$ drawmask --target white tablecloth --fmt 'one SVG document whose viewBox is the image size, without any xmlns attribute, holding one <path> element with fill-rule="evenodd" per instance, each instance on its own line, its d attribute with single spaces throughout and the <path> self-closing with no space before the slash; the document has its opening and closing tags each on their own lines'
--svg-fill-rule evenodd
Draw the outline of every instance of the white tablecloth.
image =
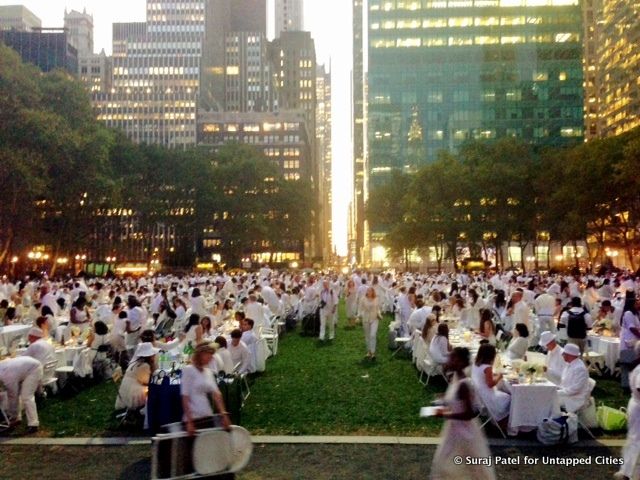
<svg viewBox="0 0 640 480">
<path fill-rule="evenodd" d="M 510 435 L 515 435 L 520 431 L 529 431 L 536 428 L 541 423 L 543 419 L 559 416 L 560 411 L 559 402 L 556 385 L 550 382 L 527 384 L 518 384 L 510 385 L 511 397 L 511 403 L 508 430 Z"/>
<path fill-rule="evenodd" d="M 78 354 L 86 348 L 85 346 L 65 346 L 64 348 L 60 348 L 55 351 L 57 362 L 57 367 L 73 366 L 75 360 Z"/>
<path fill-rule="evenodd" d="M 0 347 L 4 346 L 5 348 L 9 349 L 11 342 L 15 339 L 26 335 L 30 329 L 32 325 L 9 325 L 7 326 L 0 327 Z"/>
<path fill-rule="evenodd" d="M 604 356 L 606 366 L 613 372 L 620 356 L 620 340 L 616 337 L 608 337 L 596 335 L 588 335 L 589 350 L 600 353 Z"/>
</svg>

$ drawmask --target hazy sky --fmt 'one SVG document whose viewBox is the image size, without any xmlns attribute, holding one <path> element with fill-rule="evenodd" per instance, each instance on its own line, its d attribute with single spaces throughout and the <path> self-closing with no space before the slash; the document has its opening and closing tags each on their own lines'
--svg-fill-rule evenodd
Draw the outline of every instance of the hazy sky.
<svg viewBox="0 0 640 480">
<path fill-rule="evenodd" d="M 319 63 L 331 64 L 332 74 L 332 91 L 333 123 L 332 132 L 333 154 L 333 217 L 334 241 L 339 254 L 346 255 L 348 207 L 352 197 L 351 103 L 350 96 L 352 51 L 351 46 L 351 0 L 305 0 L 305 29 L 310 30 L 315 40 L 317 55 Z M 97 52 L 104 48 L 107 53 L 111 53 L 111 26 L 113 22 L 145 21 L 145 0 L 0 0 L 0 5 L 23 4 L 41 19 L 44 27 L 62 27 L 65 8 L 81 11 L 85 8 L 94 18 L 94 45 Z M 267 0 L 269 4 L 269 13 L 273 20 L 273 0 Z M 273 28 L 269 28 L 270 36 L 273 36 Z"/>
</svg>

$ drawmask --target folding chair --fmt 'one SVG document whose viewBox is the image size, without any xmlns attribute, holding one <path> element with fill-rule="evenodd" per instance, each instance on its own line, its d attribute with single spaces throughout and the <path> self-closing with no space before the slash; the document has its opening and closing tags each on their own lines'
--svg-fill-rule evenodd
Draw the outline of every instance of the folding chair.
<svg viewBox="0 0 640 480">
<path fill-rule="evenodd" d="M 594 379 L 589 378 L 590 389 L 589 396 L 587 401 L 580 409 L 575 412 L 577 419 L 578 423 L 578 427 L 584 429 L 591 438 L 595 440 L 597 438 L 593 434 L 589 427 L 586 425 L 580 415 L 587 410 L 590 406 L 592 402 L 595 404 L 595 400 L 591 397 L 591 393 L 595 387 L 596 383 Z"/>
<path fill-rule="evenodd" d="M 442 376 L 448 384 L 448 380 L 444 372 L 443 366 L 434 362 L 432 358 L 428 355 L 424 357 L 422 369 L 420 374 L 419 381 L 422 385 L 427 386 L 431 377 L 436 376 Z M 422 381 L 425 374 L 426 376 L 426 381 Z"/>
<path fill-rule="evenodd" d="M 402 350 L 405 346 L 405 345 L 411 341 L 411 337 L 396 337 L 395 340 L 395 345 L 397 346 L 396 350 L 392 353 L 391 357 L 393 357 Z"/>
<path fill-rule="evenodd" d="M 245 404 L 250 395 L 250 389 L 248 379 L 248 375 L 245 373 L 237 373 L 241 363 L 237 363 L 234 368 L 234 371 L 241 383 L 242 405 L 243 408 Z"/>
<path fill-rule="evenodd" d="M 6 431 L 10 428 L 11 424 L 5 410 L 9 409 L 8 408 L 8 395 L 6 391 L 0 390 L 0 432 Z"/>
<path fill-rule="evenodd" d="M 275 356 L 277 353 L 279 336 L 275 328 L 263 328 L 261 331 L 261 338 L 265 340 L 269 351 L 271 355 Z"/>
<path fill-rule="evenodd" d="M 499 423 L 493 416 L 491 412 L 486 405 L 484 401 L 480 396 L 476 394 L 475 396 L 477 405 L 479 407 L 479 411 L 478 416 L 481 422 L 481 428 L 484 428 L 487 424 L 492 423 L 498 430 L 503 438 L 506 439 L 507 435 L 499 424 Z M 482 417 L 486 417 L 483 422 Z"/>
<path fill-rule="evenodd" d="M 51 389 L 52 394 L 57 393 L 58 387 L 58 380 L 55 375 L 57 367 L 57 359 L 53 359 L 44 364 L 43 373 L 43 379 L 41 384 L 45 394 L 47 388 Z"/>
</svg>

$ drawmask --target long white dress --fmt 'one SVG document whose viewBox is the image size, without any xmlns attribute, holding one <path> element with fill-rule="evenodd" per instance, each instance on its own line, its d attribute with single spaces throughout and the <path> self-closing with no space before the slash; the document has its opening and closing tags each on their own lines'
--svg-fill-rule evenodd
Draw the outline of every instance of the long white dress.
<svg viewBox="0 0 640 480">
<path fill-rule="evenodd" d="M 483 364 L 479 366 L 474 364 L 472 368 L 472 379 L 478 395 L 495 420 L 499 421 L 505 418 L 509 415 L 511 398 L 510 395 L 495 388 L 491 388 L 487 385 L 485 377 L 485 370 L 491 365 Z"/>
<path fill-rule="evenodd" d="M 347 317 L 351 319 L 356 317 L 357 311 L 357 292 L 355 287 L 353 288 L 347 288 L 345 298 L 346 313 Z"/>
<path fill-rule="evenodd" d="M 442 440 L 434 455 L 431 473 L 431 480 L 472 480 L 495 480 L 494 466 L 472 465 L 456 465 L 453 459 L 457 456 L 464 458 L 469 457 L 486 459 L 491 457 L 487 441 L 477 418 L 469 420 L 461 420 L 447 419 L 442 434 Z M 459 397 L 459 388 L 464 382 L 473 394 L 474 390 L 471 380 L 465 378 L 460 380 L 455 376 L 447 389 L 444 399 L 445 403 L 453 413 L 464 413 L 465 406 Z"/>
</svg>

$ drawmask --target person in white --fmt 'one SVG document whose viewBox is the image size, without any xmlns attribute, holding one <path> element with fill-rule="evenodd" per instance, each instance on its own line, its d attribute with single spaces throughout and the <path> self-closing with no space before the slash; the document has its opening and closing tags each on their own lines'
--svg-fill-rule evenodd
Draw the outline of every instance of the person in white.
<svg viewBox="0 0 640 480">
<path fill-rule="evenodd" d="M 588 370 L 584 363 L 580 358 L 581 353 L 579 347 L 574 344 L 568 344 L 564 347 L 563 358 L 567 364 L 563 372 L 558 393 L 561 405 L 569 412 L 574 413 L 584 407 L 588 401 L 595 382 L 590 381 Z"/>
<path fill-rule="evenodd" d="M 580 297 L 571 297 L 571 308 L 560 315 L 559 325 L 566 327 L 568 342 L 577 345 L 583 354 L 587 346 L 586 338 L 587 336 L 587 330 L 592 328 L 593 324 L 593 318 L 582 306 L 582 302 Z"/>
<path fill-rule="evenodd" d="M 252 362 L 251 353 L 247 346 L 241 341 L 242 333 L 241 329 L 236 329 L 231 332 L 231 343 L 228 347 L 234 367 L 235 371 L 240 374 L 245 373 L 252 373 L 251 368 Z"/>
<path fill-rule="evenodd" d="M 37 432 L 39 425 L 39 421 L 37 408 L 35 400 L 35 394 L 42 380 L 43 374 L 43 367 L 39 360 L 26 356 L 21 356 L 0 361 L 0 380 L 5 386 L 7 390 L 8 400 L 8 405 L 7 414 L 11 423 L 14 424 L 20 421 L 22 416 L 22 408 L 24 408 L 27 419 L 28 433 L 33 433 Z"/>
<path fill-rule="evenodd" d="M 493 418 L 503 427 L 507 427 L 507 417 L 509 416 L 511 399 L 510 395 L 496 388 L 502 380 L 502 374 L 494 375 L 493 368 L 496 356 L 496 348 L 489 344 L 482 344 L 479 349 L 472 370 L 472 379 L 475 387 L 482 402 Z"/>
<path fill-rule="evenodd" d="M 428 316 L 432 311 L 432 307 L 425 305 L 421 299 L 416 300 L 416 307 L 413 311 L 409 317 L 407 322 L 410 334 L 413 334 L 414 330 L 422 331 L 425 323 Z"/>
<path fill-rule="evenodd" d="M 640 341 L 640 299 L 636 297 L 633 292 L 627 292 L 622 316 L 620 334 L 620 349 L 621 379 L 621 384 L 623 388 L 628 388 L 630 367 L 638 358 L 635 348 Z"/>
<path fill-rule="evenodd" d="M 631 397 L 628 404 L 627 411 L 628 418 L 627 427 L 627 437 L 625 445 L 623 449 L 623 456 L 624 462 L 619 471 L 614 476 L 614 478 L 627 480 L 640 478 L 640 376 L 640 365 L 637 365 L 631 373 L 629 381 L 631 392 Z M 640 347 L 636 353 L 640 356 Z"/>
<path fill-rule="evenodd" d="M 326 333 L 327 323 L 329 327 L 329 340 L 333 340 L 335 337 L 335 324 L 333 321 L 333 317 L 337 307 L 338 300 L 330 286 L 330 282 L 327 280 L 323 280 L 322 285 L 322 289 L 320 293 L 320 325 L 319 340 L 324 341 Z"/>
<path fill-rule="evenodd" d="M 369 287 L 364 297 L 359 300 L 358 311 L 362 320 L 364 331 L 367 350 L 367 358 L 375 359 L 376 349 L 376 340 L 379 321 L 381 318 L 381 314 L 379 301 L 374 288 Z"/>
<path fill-rule="evenodd" d="M 191 314 L 192 313 L 198 314 L 201 318 L 208 315 L 205 298 L 202 296 L 199 288 L 195 287 L 192 291 L 190 299 Z"/>
<path fill-rule="evenodd" d="M 521 323 L 516 324 L 513 332 L 514 336 L 508 346 L 506 353 L 507 357 L 512 360 L 519 359 L 523 359 L 527 351 L 529 344 L 529 331 L 526 325 Z"/>
<path fill-rule="evenodd" d="M 183 414 L 183 420 L 185 424 L 187 433 L 192 437 L 198 428 L 214 427 L 212 403 L 222 416 L 222 424 L 225 429 L 229 429 L 230 423 L 223 399 L 209 366 L 216 350 L 208 344 L 198 345 L 193 354 L 191 364 L 184 368 L 182 375 L 180 388 L 182 400 Z"/>
<path fill-rule="evenodd" d="M 529 320 L 530 310 L 528 306 L 523 299 L 523 293 L 521 289 L 517 289 L 512 295 L 513 310 L 512 319 L 513 325 L 516 325 L 520 323 L 526 325 L 528 329 L 530 326 Z"/>
<path fill-rule="evenodd" d="M 28 335 L 29 347 L 21 354 L 24 356 L 28 356 L 36 359 L 41 362 L 43 368 L 48 364 L 50 364 L 56 360 L 55 353 L 55 349 L 51 343 L 43 339 L 44 333 L 40 328 L 34 327 L 29 330 Z"/>
<path fill-rule="evenodd" d="M 451 346 L 449 342 L 449 329 L 447 324 L 443 323 L 438 325 L 437 334 L 432 340 L 429 346 L 429 355 L 434 362 L 440 365 L 444 365 L 448 363 L 449 359 L 449 354 L 451 350 Z"/>
<path fill-rule="evenodd" d="M 156 358 L 159 349 L 155 348 L 151 342 L 143 342 L 137 345 L 134 355 L 124 375 L 116 398 L 115 409 L 138 409 L 143 407 L 146 402 L 150 378 L 157 365 Z"/>
<path fill-rule="evenodd" d="M 534 307 L 536 315 L 538 319 L 538 326 L 540 332 L 548 331 L 554 333 L 556 330 L 556 326 L 553 320 L 555 309 L 556 301 L 555 297 L 547 292 L 544 292 L 537 296 L 534 301 Z"/>
<path fill-rule="evenodd" d="M 232 359 L 231 354 L 227 347 L 228 345 L 226 338 L 222 336 L 217 336 L 214 341 L 217 345 L 215 356 L 214 355 L 215 361 L 215 373 L 219 375 L 222 371 L 226 374 L 232 374 L 234 370 L 234 364 Z"/>
<path fill-rule="evenodd" d="M 547 351 L 545 362 L 545 368 L 546 376 L 549 380 L 557 385 L 561 383 L 562 374 L 566 366 L 563 356 L 563 349 L 557 344 L 555 335 L 551 331 L 546 331 L 541 334 L 539 344 L 541 347 Z"/>
<path fill-rule="evenodd" d="M 265 307 L 261 303 L 257 301 L 257 296 L 254 294 L 250 294 L 244 308 L 245 317 L 254 320 L 255 327 L 257 328 L 265 326 L 265 327 L 269 327 L 268 320 L 265 314 Z"/>
<path fill-rule="evenodd" d="M 257 352 L 256 348 L 258 339 L 254 332 L 254 322 L 251 318 L 247 318 L 239 325 L 242 333 L 241 341 L 246 345 L 249 350 L 251 354 L 251 365 L 249 371 L 254 372 L 256 371 L 257 361 Z"/>
<path fill-rule="evenodd" d="M 495 479 L 494 468 L 490 465 L 453 462 L 453 458 L 490 458 L 491 455 L 486 438 L 479 423 L 475 409 L 475 391 L 472 381 L 466 377 L 465 372 L 470 363 L 470 355 L 468 349 L 457 347 L 451 353 L 447 370 L 454 372 L 444 397 L 444 408 L 438 410 L 436 415 L 447 419 L 442 434 L 442 439 L 434 455 L 431 470 L 431 480 L 457 480 L 462 479 L 489 480 Z"/>
</svg>

